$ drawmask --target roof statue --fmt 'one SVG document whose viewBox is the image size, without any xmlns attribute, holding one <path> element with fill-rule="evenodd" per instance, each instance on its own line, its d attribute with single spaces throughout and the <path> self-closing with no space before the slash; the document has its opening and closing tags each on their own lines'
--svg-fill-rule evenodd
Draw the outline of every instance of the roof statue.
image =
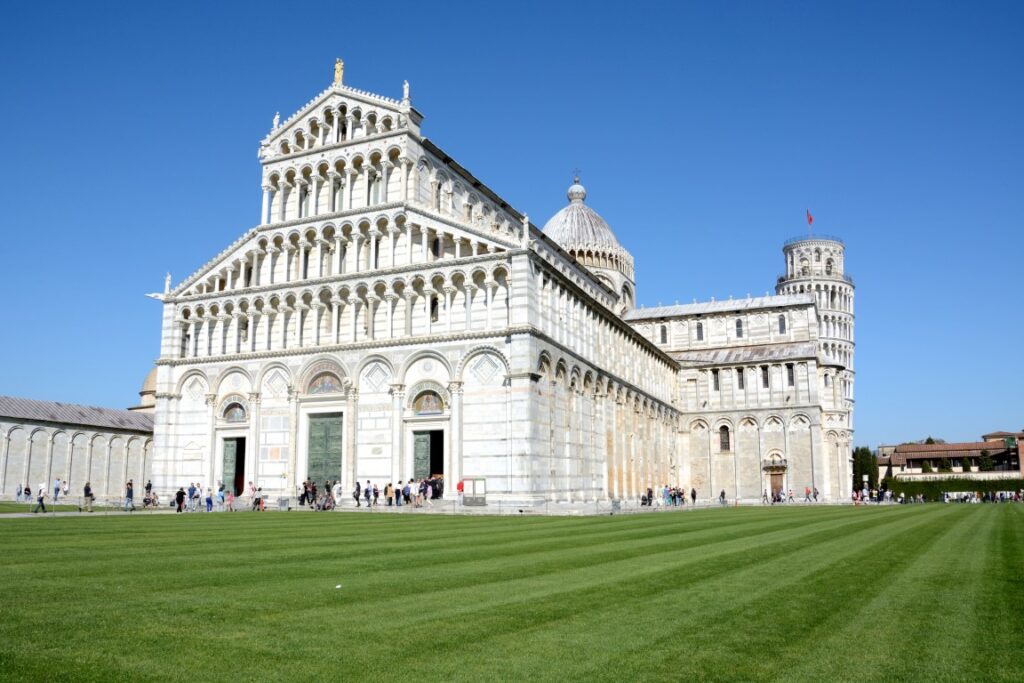
<svg viewBox="0 0 1024 683">
<path fill-rule="evenodd" d="M 344 72 L 344 63 L 342 59 L 337 58 L 334 66 L 334 78 L 333 85 L 338 86 L 342 85 Z"/>
<path fill-rule="evenodd" d="M 275 112 L 275 114 L 273 118 L 273 129 L 277 129 L 280 125 L 280 116 L 279 112 Z"/>
<path fill-rule="evenodd" d="M 403 80 L 403 100 L 410 100 L 410 88 L 408 80 Z"/>
<path fill-rule="evenodd" d="M 164 293 L 166 294 L 170 292 L 171 286 L 171 275 L 168 271 L 165 276 L 164 287 Z"/>
</svg>

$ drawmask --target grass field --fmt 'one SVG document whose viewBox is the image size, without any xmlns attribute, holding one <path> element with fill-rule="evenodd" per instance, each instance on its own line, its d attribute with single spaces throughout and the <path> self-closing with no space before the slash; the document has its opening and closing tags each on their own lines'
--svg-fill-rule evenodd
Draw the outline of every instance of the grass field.
<svg viewBox="0 0 1024 683">
<path fill-rule="evenodd" d="M 934 505 L 887 507 L 747 508 L 592 518 L 541 517 L 509 518 L 341 513 L 281 513 L 1 519 L 0 677 L 9 680 L 358 680 L 585 680 L 1020 681 L 1024 670 L 1024 505 Z"/>
</svg>

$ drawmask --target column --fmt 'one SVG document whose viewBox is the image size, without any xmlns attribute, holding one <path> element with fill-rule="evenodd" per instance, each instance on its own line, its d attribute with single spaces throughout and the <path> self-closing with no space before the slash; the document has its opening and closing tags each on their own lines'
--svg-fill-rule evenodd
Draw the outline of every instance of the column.
<svg viewBox="0 0 1024 683">
<path fill-rule="evenodd" d="M 430 240 L 429 237 L 430 230 L 424 226 L 421 226 L 420 230 L 421 236 L 421 255 L 422 253 L 421 263 L 428 263 L 428 244 Z"/>
<path fill-rule="evenodd" d="M 277 258 L 275 256 L 281 252 L 279 248 L 271 246 L 267 248 L 267 257 L 265 260 L 268 265 L 268 278 L 269 284 L 275 284 L 275 273 Z"/>
<path fill-rule="evenodd" d="M 231 349 L 231 353 L 239 353 L 241 350 L 241 323 L 243 319 L 247 320 L 246 316 L 242 313 L 236 313 L 234 317 L 234 326 L 233 345 Z"/>
<path fill-rule="evenodd" d="M 325 307 L 322 303 L 318 302 L 312 305 L 314 312 L 315 325 L 314 336 L 314 345 L 318 347 L 321 343 L 320 335 L 323 315 Z"/>
<path fill-rule="evenodd" d="M 473 296 L 477 288 L 474 284 L 468 282 L 464 284 L 465 298 L 465 324 L 464 329 L 468 331 L 472 330 L 472 310 Z"/>
<path fill-rule="evenodd" d="M 429 336 L 432 330 L 431 311 L 431 306 L 434 293 L 425 284 L 424 289 L 424 301 L 425 323 L 425 335 Z"/>
<path fill-rule="evenodd" d="M 463 382 L 453 381 L 448 386 L 451 397 L 449 460 L 445 467 L 446 479 L 446 490 L 455 490 L 457 483 L 462 479 L 462 412 Z"/>
<path fill-rule="evenodd" d="M 295 324 L 295 333 L 296 347 L 301 348 L 305 345 L 303 337 L 304 328 L 304 312 L 310 309 L 306 304 L 297 303 L 294 307 L 293 320 Z"/>
<path fill-rule="evenodd" d="M 288 348 L 288 314 L 292 310 L 285 306 L 281 306 L 279 309 L 279 313 L 281 322 L 280 328 L 281 338 L 281 349 L 285 349 Z"/>
<path fill-rule="evenodd" d="M 453 285 L 445 285 L 443 289 L 445 296 L 445 328 L 447 333 L 451 333 L 452 329 L 452 307 L 454 294 L 457 290 Z"/>
<path fill-rule="evenodd" d="M 392 268 L 397 266 L 397 245 L 401 231 L 396 225 L 390 225 L 388 228 L 388 232 L 390 236 L 390 259 L 387 265 Z"/>
<path fill-rule="evenodd" d="M 266 350 L 272 350 L 272 337 L 274 322 L 278 315 L 271 309 L 270 311 L 266 313 L 267 318 L 266 325 Z"/>
<path fill-rule="evenodd" d="M 351 321 L 351 339 L 354 344 L 357 340 L 357 332 L 359 301 L 355 296 L 348 299 L 348 306 L 352 312 Z"/>
<path fill-rule="evenodd" d="M 266 225 L 270 223 L 270 201 L 271 193 L 273 190 L 273 186 L 265 183 L 262 187 L 263 192 L 261 214 L 261 224 Z"/>
<path fill-rule="evenodd" d="M 335 296 L 330 299 L 331 307 L 331 322 L 332 330 L 331 343 L 337 345 L 339 342 L 339 335 L 341 307 L 343 300 L 336 296 Z"/>
<path fill-rule="evenodd" d="M 259 321 L 261 316 L 260 312 L 254 310 L 249 313 L 250 323 L 251 321 L 249 332 L 249 341 L 248 343 L 250 352 L 255 352 L 257 349 L 257 336 Z"/>
<path fill-rule="evenodd" d="M 376 339 L 375 320 L 375 316 L 378 305 L 381 301 L 380 297 L 369 293 L 366 297 L 367 304 L 366 308 L 367 320 L 367 339 L 371 340 Z"/>
<path fill-rule="evenodd" d="M 488 330 L 492 329 L 492 313 L 494 293 L 498 283 L 494 280 L 488 280 L 483 283 L 486 291 L 486 322 L 485 329 Z"/>
<path fill-rule="evenodd" d="M 401 172 L 401 191 L 400 201 L 404 202 L 408 202 L 408 186 L 409 174 L 411 167 L 411 161 L 405 157 L 401 157 L 399 160 Z"/>
<path fill-rule="evenodd" d="M 350 211 L 354 205 L 354 189 L 359 172 L 353 169 L 349 171 L 350 179 L 348 186 L 348 199 L 345 205 L 346 205 Z M 351 134 L 351 127 L 350 129 L 349 128 Z"/>
<path fill-rule="evenodd" d="M 312 277 L 318 279 L 322 277 L 322 264 L 323 246 L 325 243 L 320 239 L 318 238 L 314 240 L 312 256 L 314 260 Z"/>
<path fill-rule="evenodd" d="M 388 203 L 388 186 L 391 168 L 392 169 L 395 165 L 389 161 L 382 161 L 381 166 L 381 180 L 380 203 Z"/>
<path fill-rule="evenodd" d="M 360 234 L 353 232 L 350 242 L 353 244 L 352 255 L 353 266 L 351 270 L 352 273 L 356 273 L 360 272 L 360 242 L 362 238 Z"/>
<path fill-rule="evenodd" d="M 394 328 L 394 312 L 395 302 L 399 296 L 389 291 L 384 297 L 387 308 L 387 339 L 395 339 Z"/>
<path fill-rule="evenodd" d="M 335 255 L 334 253 L 335 262 L 334 275 L 341 275 L 344 271 L 344 253 L 345 251 L 344 246 L 348 241 L 340 235 L 336 237 Z"/>
<path fill-rule="evenodd" d="M 333 213 L 339 210 L 337 206 L 336 187 L 340 176 L 341 175 L 334 171 L 328 171 L 328 181 L 329 192 L 328 203 L 329 211 Z"/>
<path fill-rule="evenodd" d="M 179 358 L 187 358 L 192 347 L 191 332 L 193 326 L 191 322 L 187 320 L 183 320 L 181 323 L 181 340 L 179 343 L 177 351 Z"/>
<path fill-rule="evenodd" d="M 405 303 L 403 321 L 403 335 L 408 337 L 412 335 L 412 304 L 415 297 L 415 292 L 409 290 L 412 288 L 410 288 L 403 291 L 402 297 Z"/>
<path fill-rule="evenodd" d="M 391 384 L 392 402 L 392 431 L 391 452 L 392 456 L 391 479 L 399 482 L 399 489 L 404 477 L 402 470 L 402 440 L 404 394 L 405 384 Z"/>
<path fill-rule="evenodd" d="M 414 252 L 413 247 L 413 224 L 408 219 L 406 223 L 407 239 L 407 262 L 409 265 L 413 264 L 413 256 Z"/>
<path fill-rule="evenodd" d="M 382 234 L 378 229 L 374 228 L 369 232 L 369 237 L 370 257 L 368 270 L 375 270 L 378 266 L 378 257 L 379 239 Z"/>
</svg>

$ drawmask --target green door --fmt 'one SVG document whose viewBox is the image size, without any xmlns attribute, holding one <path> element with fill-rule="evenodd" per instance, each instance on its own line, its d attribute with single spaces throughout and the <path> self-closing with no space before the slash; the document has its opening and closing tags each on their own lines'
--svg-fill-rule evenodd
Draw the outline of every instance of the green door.
<svg viewBox="0 0 1024 683">
<path fill-rule="evenodd" d="M 237 453 L 237 439 L 226 439 L 223 443 L 223 470 L 222 481 L 225 486 L 225 490 L 232 489 L 235 481 Z"/>
<path fill-rule="evenodd" d="M 341 479 L 343 439 L 343 414 L 318 414 L 310 416 L 309 428 L 307 477 L 321 486 L 328 480 L 332 481 Z"/>
<path fill-rule="evenodd" d="M 431 452 L 431 432 L 414 432 L 413 465 L 413 475 L 416 481 L 420 481 L 430 476 Z"/>
</svg>

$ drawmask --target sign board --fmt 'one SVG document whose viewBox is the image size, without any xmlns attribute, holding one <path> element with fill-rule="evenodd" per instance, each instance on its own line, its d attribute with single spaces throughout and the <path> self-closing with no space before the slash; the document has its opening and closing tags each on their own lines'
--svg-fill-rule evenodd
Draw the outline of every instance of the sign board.
<svg viewBox="0 0 1024 683">
<path fill-rule="evenodd" d="M 475 478 L 465 478 L 463 481 L 464 486 L 463 499 L 464 506 L 486 506 L 487 480 L 483 477 L 477 477 Z"/>
</svg>

